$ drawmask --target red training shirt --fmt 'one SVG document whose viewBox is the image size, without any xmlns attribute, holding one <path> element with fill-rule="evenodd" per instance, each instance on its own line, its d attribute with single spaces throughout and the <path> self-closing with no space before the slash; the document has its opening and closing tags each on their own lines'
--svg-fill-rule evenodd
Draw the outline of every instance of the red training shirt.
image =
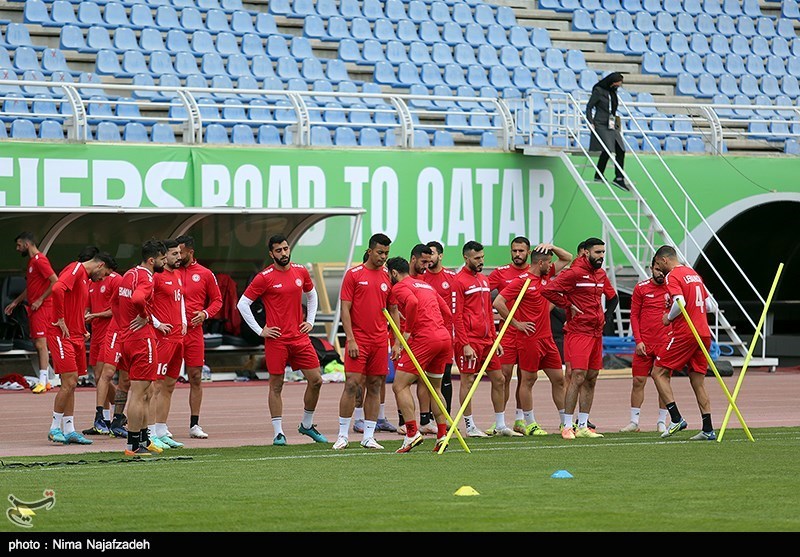
<svg viewBox="0 0 800 557">
<path fill-rule="evenodd" d="M 699 336 L 708 338 L 712 337 L 708 323 L 705 302 L 709 295 L 702 279 L 696 271 L 685 265 L 678 265 L 666 275 L 665 285 L 670 296 L 670 307 L 677 295 L 683 296 L 686 311 L 694 326 Z M 682 314 L 672 321 L 671 330 L 674 336 L 687 336 L 694 337 Z"/>
<path fill-rule="evenodd" d="M 170 333 L 165 335 L 156 329 L 156 335 L 159 340 L 165 340 L 180 341 L 182 337 L 182 325 L 185 318 L 182 301 L 182 282 L 181 273 L 176 270 L 169 270 L 165 268 L 163 272 L 154 275 L 154 290 L 152 306 L 152 312 L 158 321 L 172 326 Z"/>
<path fill-rule="evenodd" d="M 637 344 L 643 342 L 648 349 L 662 345 L 666 342 L 667 335 L 669 328 L 663 325 L 663 315 L 669 310 L 668 306 L 670 297 L 665 284 L 659 284 L 650 279 L 636 283 L 632 293 L 630 320 L 634 339 Z"/>
<path fill-rule="evenodd" d="M 266 327 L 280 327 L 281 336 L 275 340 L 290 341 L 307 335 L 300 332 L 299 326 L 304 322 L 302 307 L 302 293 L 311 291 L 315 287 L 308 272 L 303 265 L 292 263 L 286 271 L 281 270 L 273 264 L 261 271 L 253 280 L 244 292 L 244 296 L 253 301 L 260 297 L 264 305 L 266 316 Z"/>
<path fill-rule="evenodd" d="M 53 301 L 52 318 L 54 323 L 63 317 L 71 337 L 79 338 L 84 336 L 87 331 L 85 325 L 85 311 L 88 301 L 88 286 L 89 278 L 84 266 L 81 262 L 76 261 L 67 265 L 59 274 L 57 282 L 53 285 L 51 297 Z M 62 333 L 60 327 L 50 324 L 49 334 L 60 336 Z"/>
<path fill-rule="evenodd" d="M 382 310 L 388 307 L 389 294 L 392 288 L 389 275 L 385 267 L 373 270 L 368 268 L 362 264 L 348 270 L 344 275 L 340 291 L 340 300 L 351 302 L 350 316 L 353 334 L 357 344 L 364 343 L 383 345 L 387 342 L 387 322 Z"/>
</svg>

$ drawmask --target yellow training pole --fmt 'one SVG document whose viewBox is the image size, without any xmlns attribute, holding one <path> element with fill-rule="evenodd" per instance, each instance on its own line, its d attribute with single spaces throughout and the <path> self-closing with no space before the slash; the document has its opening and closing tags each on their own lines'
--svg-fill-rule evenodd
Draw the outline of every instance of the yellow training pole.
<svg viewBox="0 0 800 557">
<path fill-rule="evenodd" d="M 758 338 L 761 334 L 761 328 L 765 321 L 771 301 L 777 286 L 784 264 L 780 263 L 759 321 L 739 375 L 738 379 L 731 397 L 736 400 L 748 366 Z M 717 440 L 721 441 L 728 423 L 732 409 L 729 403 Z"/>
<path fill-rule="evenodd" d="M 483 375 L 510 323 L 516 310 L 522 299 L 526 291 L 531 279 L 527 278 L 514 303 L 484 362 L 475 379 L 450 428 L 442 443 L 439 454 L 444 452 L 454 431 L 458 434 L 458 422 L 461 418 L 465 409 L 477 388 Z"/>
<path fill-rule="evenodd" d="M 453 423 L 452 419 L 447 411 L 445 406 L 441 400 L 427 377 L 426 373 L 421 367 L 398 327 L 387 310 L 383 308 L 383 313 L 393 330 L 395 334 L 400 341 L 418 372 L 421 378 L 430 392 L 437 405 L 449 421 Z M 471 452 L 464 439 L 459 432 L 458 437 L 462 446 L 467 453 Z"/>
<path fill-rule="evenodd" d="M 739 410 L 730 394 L 703 342 L 685 309 L 684 305 L 679 298 L 678 304 L 681 311 L 696 340 L 707 360 L 713 372 L 721 386 L 730 404 L 733 408 L 746 434 L 751 441 L 755 441 L 754 440 Z"/>
</svg>

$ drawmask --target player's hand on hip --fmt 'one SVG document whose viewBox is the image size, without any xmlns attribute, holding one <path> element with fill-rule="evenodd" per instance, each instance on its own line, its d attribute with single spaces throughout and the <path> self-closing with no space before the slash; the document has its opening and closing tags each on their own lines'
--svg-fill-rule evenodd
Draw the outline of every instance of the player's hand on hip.
<svg viewBox="0 0 800 557">
<path fill-rule="evenodd" d="M 468 344 L 464 346 L 463 351 L 464 358 L 469 361 L 473 361 L 477 360 L 477 355 L 471 345 Z"/>
<path fill-rule="evenodd" d="M 194 315 L 191 320 L 191 324 L 194 326 L 198 326 L 202 324 L 206 319 L 206 315 L 204 311 L 200 310 L 201 311 L 196 311 Z"/>
<path fill-rule="evenodd" d="M 646 356 L 647 352 L 646 347 L 644 342 L 640 342 L 636 344 L 635 350 L 635 354 L 641 356 Z"/>
<path fill-rule="evenodd" d="M 576 305 L 572 304 L 570 308 L 571 312 L 571 314 L 573 317 L 579 314 L 583 314 L 584 312 L 579 308 Z"/>
<path fill-rule="evenodd" d="M 147 318 L 140 315 L 138 315 L 130 322 L 129 329 L 131 331 L 137 331 L 143 328 L 149 321 Z"/>
<path fill-rule="evenodd" d="M 312 324 L 308 322 L 303 322 L 302 324 L 301 322 L 299 329 L 301 333 L 305 334 L 310 333 L 313 328 Z"/>
<path fill-rule="evenodd" d="M 56 326 L 61 330 L 62 335 L 61 335 L 64 339 L 69 338 L 69 331 L 67 327 L 63 318 L 59 318 L 56 322 L 52 324 Z"/>
<path fill-rule="evenodd" d="M 671 323 L 670 319 L 668 314 L 664 314 L 662 318 L 662 324 L 665 326 L 669 326 Z"/>
<path fill-rule="evenodd" d="M 398 341 L 393 344 L 391 351 L 391 359 L 394 361 L 399 360 L 402 354 L 403 347 L 399 341 Z"/>
<path fill-rule="evenodd" d="M 281 331 L 280 327 L 271 327 L 265 326 L 261 332 L 261 336 L 268 339 L 275 339 L 281 337 Z"/>
<path fill-rule="evenodd" d="M 170 333 L 172 329 L 172 325 L 167 323 L 161 323 L 157 329 L 164 334 L 168 334 Z"/>
<path fill-rule="evenodd" d="M 534 333 L 536 328 L 534 322 L 529 322 L 515 322 L 515 327 L 520 331 L 527 335 L 530 335 Z"/>
</svg>

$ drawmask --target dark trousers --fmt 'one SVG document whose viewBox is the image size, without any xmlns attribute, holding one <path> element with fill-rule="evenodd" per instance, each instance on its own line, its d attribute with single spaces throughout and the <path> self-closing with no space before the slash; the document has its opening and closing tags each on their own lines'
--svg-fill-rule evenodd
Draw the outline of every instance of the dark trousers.
<svg viewBox="0 0 800 557">
<path fill-rule="evenodd" d="M 615 178 L 621 180 L 623 177 L 620 169 L 624 167 L 624 163 L 625 149 L 617 142 L 614 143 L 615 149 L 615 159 L 619 166 L 620 167 L 615 166 Z M 597 165 L 600 174 L 603 174 L 609 160 L 609 154 L 604 150 L 602 150 L 599 157 Z"/>
</svg>

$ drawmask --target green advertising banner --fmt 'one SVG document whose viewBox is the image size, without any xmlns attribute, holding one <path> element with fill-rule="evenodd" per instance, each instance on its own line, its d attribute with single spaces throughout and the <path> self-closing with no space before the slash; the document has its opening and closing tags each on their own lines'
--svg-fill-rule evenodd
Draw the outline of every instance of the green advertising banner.
<svg viewBox="0 0 800 557">
<path fill-rule="evenodd" d="M 251 208 L 363 207 L 368 209 L 357 236 L 357 259 L 371 234 L 382 231 L 394 240 L 392 254 L 406 256 L 415 243 L 437 240 L 445 246 L 445 265 L 461 265 L 460 249 L 465 242 L 474 239 L 485 245 L 487 267 L 509 262 L 509 240 L 518 235 L 527 236 L 533 244 L 547 240 L 571 250 L 585 237 L 602 235 L 599 220 L 558 157 L 463 150 L 449 152 L 382 149 L 329 150 L 309 148 L 259 148 L 28 143 L 0 142 L 0 207 L 10 211 L 27 207 L 80 208 L 96 206 L 153 208 L 155 213 L 169 215 L 169 209 L 180 207 L 234 207 Z M 667 168 L 655 157 L 642 157 L 647 173 L 629 156 L 625 165 L 641 193 L 676 242 L 684 241 L 683 222 L 693 231 L 702 227 L 701 219 L 688 205 L 671 175 L 677 177 L 703 215 L 721 222 L 725 213 L 745 210 L 748 205 L 798 197 L 797 158 L 666 156 Z M 351 217 L 332 217 L 308 230 L 295 249 L 296 262 L 344 262 L 352 230 Z M 226 243 L 248 250 L 265 248 L 266 232 L 257 228 L 237 226 L 236 216 L 208 219 L 192 232 L 206 247 Z M 648 173 L 658 181 L 678 215 L 674 217 L 661 194 L 650 185 Z M 575 158 L 576 167 L 592 171 L 586 159 Z"/>
</svg>

